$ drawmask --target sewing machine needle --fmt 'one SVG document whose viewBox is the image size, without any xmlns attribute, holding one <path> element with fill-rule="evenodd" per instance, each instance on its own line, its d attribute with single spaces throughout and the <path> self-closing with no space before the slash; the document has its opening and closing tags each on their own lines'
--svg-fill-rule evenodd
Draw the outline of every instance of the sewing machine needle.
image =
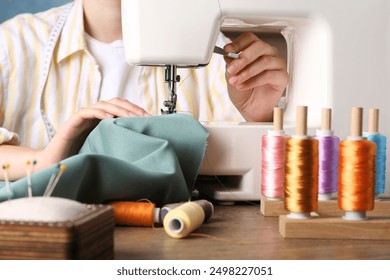
<svg viewBox="0 0 390 280">
<path fill-rule="evenodd" d="M 215 53 L 225 56 L 236 59 L 237 58 L 239 58 L 239 54 L 235 53 L 228 53 L 226 52 L 221 48 L 217 46 L 215 46 L 214 50 L 214 54 Z"/>
</svg>

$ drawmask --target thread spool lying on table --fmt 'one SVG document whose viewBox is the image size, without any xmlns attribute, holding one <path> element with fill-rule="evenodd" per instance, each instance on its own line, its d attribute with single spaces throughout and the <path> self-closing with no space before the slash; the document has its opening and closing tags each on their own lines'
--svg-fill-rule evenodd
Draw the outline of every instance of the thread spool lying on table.
<svg viewBox="0 0 390 280">
<path fill-rule="evenodd" d="M 170 237 L 177 238 L 183 238 L 187 236 L 192 232 L 201 226 L 205 219 L 205 214 L 201 206 L 194 202 L 187 202 L 175 208 L 166 215 L 163 222 L 164 228 L 166 232 Z"/>
<path fill-rule="evenodd" d="M 195 200 L 191 202 L 193 202 L 199 204 L 202 208 L 205 214 L 204 222 L 208 221 L 212 216 L 214 212 L 214 207 L 212 203 L 206 200 Z M 165 205 L 161 208 L 160 215 L 160 220 L 163 221 L 164 221 L 165 216 L 171 211 L 181 205 L 185 203 L 186 202 L 181 202 L 183 203 L 174 203 Z"/>
<path fill-rule="evenodd" d="M 338 200 L 339 208 L 345 212 L 343 218 L 347 220 L 361 220 L 366 219 L 366 211 L 373 210 L 374 206 L 375 180 L 375 164 L 376 146 L 372 141 L 366 140 L 362 137 L 362 123 L 363 109 L 359 107 L 352 108 L 351 123 L 351 135 L 345 140 L 341 141 L 340 145 L 339 162 L 339 171 Z"/>
<path fill-rule="evenodd" d="M 304 219 L 309 218 L 312 211 L 317 211 L 318 205 L 317 195 L 318 193 L 318 140 L 310 138 L 307 134 L 307 106 L 297 106 L 296 123 L 296 127 L 295 134 L 292 138 L 287 140 L 286 145 L 286 163 L 285 186 L 285 209 L 291 213 L 287 216 L 290 218 L 299 219 Z"/>
<path fill-rule="evenodd" d="M 150 202 L 141 202 L 119 201 L 114 201 L 109 203 L 114 209 L 114 216 L 116 225 L 134 226 L 145 227 L 152 227 L 156 224 L 161 223 L 160 216 L 160 208 L 156 208 L 155 204 Z"/>
</svg>

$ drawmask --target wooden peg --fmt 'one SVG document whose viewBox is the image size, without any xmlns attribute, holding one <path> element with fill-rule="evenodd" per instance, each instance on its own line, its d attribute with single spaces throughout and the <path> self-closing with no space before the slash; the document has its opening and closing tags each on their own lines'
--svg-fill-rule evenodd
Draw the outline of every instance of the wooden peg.
<svg viewBox="0 0 390 280">
<path fill-rule="evenodd" d="M 297 107 L 296 120 L 296 127 L 295 134 L 298 136 L 306 136 L 307 134 L 307 106 L 299 106 Z"/>
<path fill-rule="evenodd" d="M 363 112 L 363 108 L 359 107 L 354 107 L 352 108 L 351 121 L 351 132 L 350 136 L 355 137 L 361 137 L 362 135 L 362 128 Z"/>
<path fill-rule="evenodd" d="M 329 108 L 323 108 L 322 111 L 322 117 L 321 130 L 326 131 L 330 131 L 331 129 L 331 109 Z"/>
<path fill-rule="evenodd" d="M 379 109 L 370 109 L 369 112 L 368 133 L 379 133 Z"/>
<path fill-rule="evenodd" d="M 273 130 L 276 131 L 282 131 L 283 129 L 283 108 L 277 107 L 274 108 L 273 117 Z"/>
</svg>

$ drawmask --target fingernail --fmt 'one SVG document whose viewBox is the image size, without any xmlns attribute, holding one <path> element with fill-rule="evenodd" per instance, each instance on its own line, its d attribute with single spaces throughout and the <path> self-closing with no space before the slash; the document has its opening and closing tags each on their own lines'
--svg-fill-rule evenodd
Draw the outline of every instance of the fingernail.
<svg viewBox="0 0 390 280">
<path fill-rule="evenodd" d="M 234 72 L 235 68 L 234 65 L 229 65 L 227 68 L 228 73 L 231 74 L 236 74 Z"/>
</svg>

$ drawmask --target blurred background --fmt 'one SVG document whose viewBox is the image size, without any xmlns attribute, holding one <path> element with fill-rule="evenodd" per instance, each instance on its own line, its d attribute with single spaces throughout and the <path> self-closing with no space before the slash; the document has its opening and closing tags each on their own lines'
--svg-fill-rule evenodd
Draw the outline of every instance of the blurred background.
<svg viewBox="0 0 390 280">
<path fill-rule="evenodd" d="M 53 7 L 60 6 L 71 1 L 69 0 L 0 0 L 0 23 L 21 13 L 34 13 L 46 10 Z"/>
</svg>

